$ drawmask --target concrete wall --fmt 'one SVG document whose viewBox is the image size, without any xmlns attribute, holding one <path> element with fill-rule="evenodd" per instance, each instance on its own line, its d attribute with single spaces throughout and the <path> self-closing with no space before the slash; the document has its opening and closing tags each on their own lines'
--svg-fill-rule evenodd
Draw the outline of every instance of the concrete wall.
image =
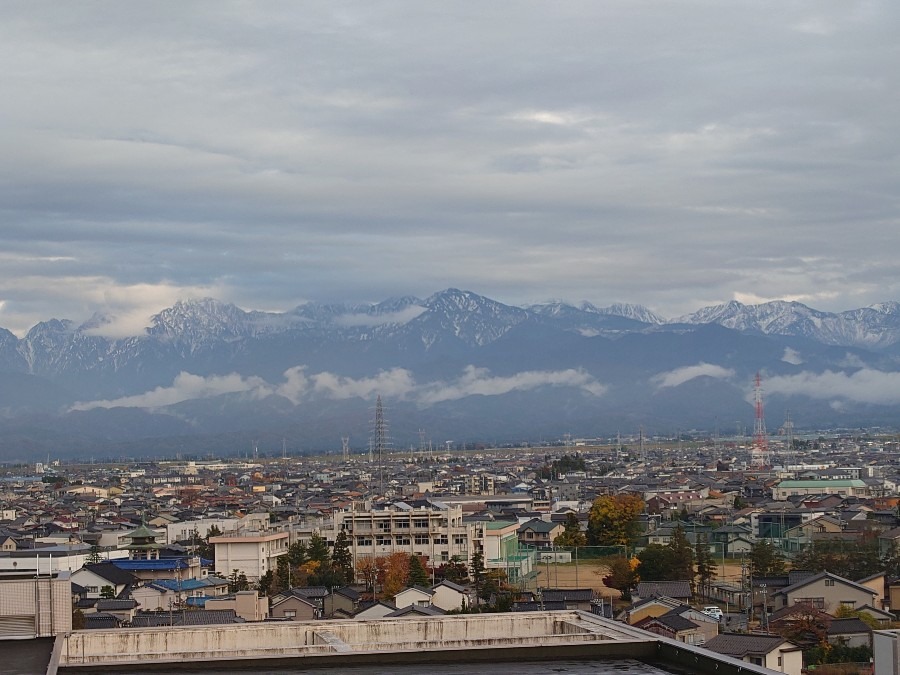
<svg viewBox="0 0 900 675">
<path fill-rule="evenodd" d="M 199 627 L 78 631 L 62 637 L 60 665 L 144 663 L 148 661 L 165 662 L 202 661 L 304 656 L 371 651 L 393 651 L 546 645 L 573 645 L 581 643 L 636 639 L 628 628 L 585 613 L 571 612 L 535 612 L 529 613 L 476 615 L 393 620 L 268 623 Z"/>
</svg>

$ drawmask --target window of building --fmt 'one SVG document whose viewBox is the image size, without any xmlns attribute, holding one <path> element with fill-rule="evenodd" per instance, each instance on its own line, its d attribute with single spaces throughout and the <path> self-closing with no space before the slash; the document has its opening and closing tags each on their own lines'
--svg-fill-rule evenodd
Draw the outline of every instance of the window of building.
<svg viewBox="0 0 900 675">
<path fill-rule="evenodd" d="M 417 519 L 413 521 L 413 523 L 414 527 L 419 528 L 428 528 L 428 520 L 426 519 Z"/>
<path fill-rule="evenodd" d="M 407 535 L 398 535 L 395 540 L 396 545 L 401 546 L 408 546 L 410 543 L 410 537 Z"/>
<path fill-rule="evenodd" d="M 429 535 L 416 534 L 415 537 L 415 543 L 418 545 L 429 544 Z"/>
<path fill-rule="evenodd" d="M 408 521 L 398 521 L 394 526 L 398 529 L 409 529 L 410 525 Z"/>
<path fill-rule="evenodd" d="M 467 542 L 467 538 L 463 535 L 454 535 L 453 542 L 454 540 L 454 545 L 461 546 L 466 544 Z"/>
<path fill-rule="evenodd" d="M 822 597 L 811 597 L 807 598 L 796 598 L 794 602 L 797 604 L 809 604 L 818 609 L 824 609 L 825 605 L 824 598 Z"/>
<path fill-rule="evenodd" d="M 391 537 L 382 535 L 376 535 L 375 540 L 376 545 L 381 546 L 391 546 Z"/>
<path fill-rule="evenodd" d="M 357 539 L 357 546 L 372 546 L 372 539 L 368 537 L 358 536 Z"/>
<path fill-rule="evenodd" d="M 449 542 L 448 535 L 444 534 L 440 534 L 436 539 L 435 543 L 439 545 L 448 545 Z"/>
<path fill-rule="evenodd" d="M 284 613 L 285 618 L 293 619 L 296 618 L 296 610 L 285 610 Z"/>
<path fill-rule="evenodd" d="M 825 581 L 825 586 L 833 586 L 836 584 L 835 583 L 834 579 L 830 579 L 826 578 Z"/>
</svg>

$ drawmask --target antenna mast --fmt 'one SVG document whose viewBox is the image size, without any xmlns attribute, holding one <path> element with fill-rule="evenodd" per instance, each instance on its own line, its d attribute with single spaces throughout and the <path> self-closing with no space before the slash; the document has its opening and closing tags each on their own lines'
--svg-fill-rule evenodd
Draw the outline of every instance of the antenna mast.
<svg viewBox="0 0 900 675">
<path fill-rule="evenodd" d="M 755 420 L 753 444 L 751 451 L 751 465 L 755 467 L 760 467 L 767 466 L 770 461 L 762 397 L 761 379 L 758 371 L 754 381 Z"/>
</svg>

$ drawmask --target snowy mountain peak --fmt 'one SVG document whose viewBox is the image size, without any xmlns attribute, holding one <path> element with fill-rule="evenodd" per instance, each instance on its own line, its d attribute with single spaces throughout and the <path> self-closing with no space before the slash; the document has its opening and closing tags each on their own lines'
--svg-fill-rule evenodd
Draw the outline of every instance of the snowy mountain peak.
<svg viewBox="0 0 900 675">
<path fill-rule="evenodd" d="M 649 324 L 661 325 L 667 322 L 665 318 L 641 305 L 624 303 L 616 303 L 604 308 L 593 308 L 596 313 L 613 316 L 618 316 Z"/>
</svg>

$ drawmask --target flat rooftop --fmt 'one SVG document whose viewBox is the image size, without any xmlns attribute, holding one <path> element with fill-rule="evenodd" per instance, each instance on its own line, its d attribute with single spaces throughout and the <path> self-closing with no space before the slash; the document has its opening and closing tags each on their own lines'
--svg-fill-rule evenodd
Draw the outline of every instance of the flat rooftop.
<svg viewBox="0 0 900 675">
<path fill-rule="evenodd" d="M 210 626 L 77 631 L 59 636 L 54 649 L 54 663 L 62 673 L 110 672 L 127 673 L 237 672 L 251 670 L 257 673 L 316 672 L 329 670 L 394 673 L 399 672 L 459 673 L 472 672 L 473 664 L 509 663 L 534 665 L 530 672 L 611 673 L 654 675 L 661 673 L 764 673 L 768 671 L 582 611 L 481 614 L 391 619 L 248 623 Z M 569 670 L 559 670 L 559 661 L 571 664 Z"/>
</svg>

